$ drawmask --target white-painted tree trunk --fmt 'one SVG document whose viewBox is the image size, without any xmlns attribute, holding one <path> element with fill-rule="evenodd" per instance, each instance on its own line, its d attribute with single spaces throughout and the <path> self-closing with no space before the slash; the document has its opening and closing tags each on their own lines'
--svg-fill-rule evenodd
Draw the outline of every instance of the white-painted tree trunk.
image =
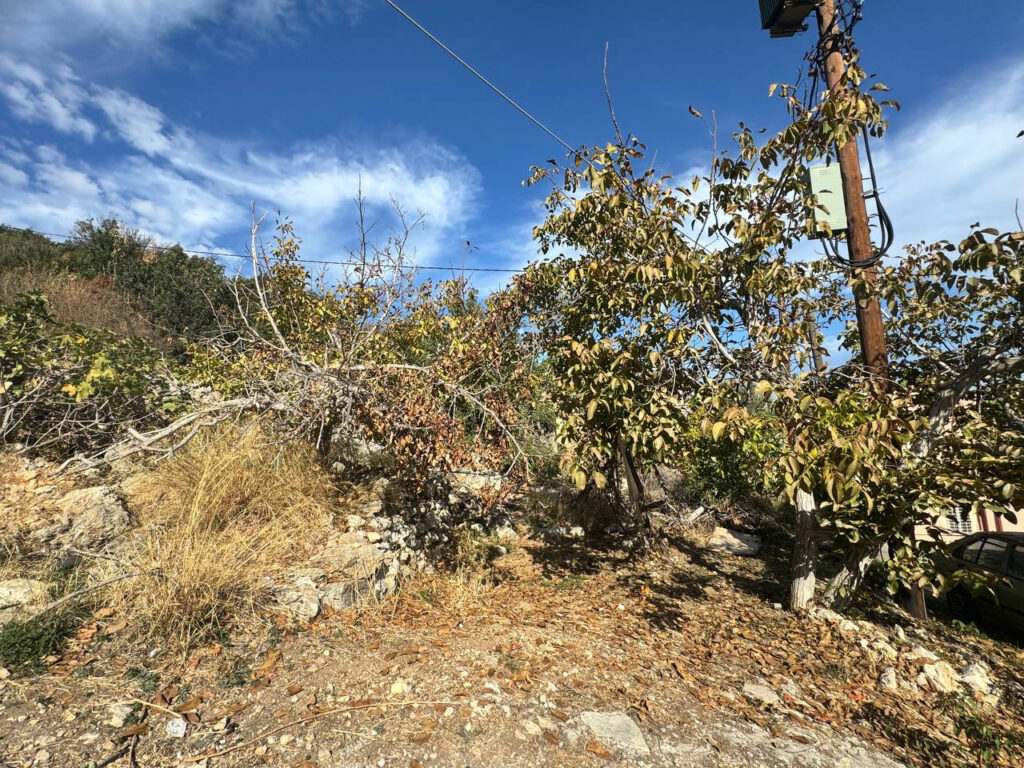
<svg viewBox="0 0 1024 768">
<path fill-rule="evenodd" d="M 789 605 L 790 610 L 798 611 L 806 609 L 814 599 L 816 580 L 816 568 L 818 557 L 818 540 L 816 535 L 817 521 L 816 503 L 813 494 L 798 489 L 795 499 L 796 521 L 796 539 L 794 545 Z"/>
</svg>

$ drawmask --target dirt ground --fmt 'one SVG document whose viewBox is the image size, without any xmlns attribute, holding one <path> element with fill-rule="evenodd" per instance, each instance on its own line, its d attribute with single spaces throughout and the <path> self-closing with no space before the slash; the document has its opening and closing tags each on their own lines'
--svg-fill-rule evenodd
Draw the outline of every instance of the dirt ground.
<svg viewBox="0 0 1024 768">
<path fill-rule="evenodd" d="M 869 615 L 863 623 L 796 617 L 774 605 L 783 597 L 777 561 L 714 555 L 680 538 L 662 555 L 637 561 L 616 550 L 567 541 L 554 545 L 527 540 L 496 563 L 488 583 L 475 576 L 429 576 L 406 584 L 396 597 L 299 628 L 271 621 L 260 632 L 195 649 L 184 656 L 127 639 L 130 628 L 99 616 L 84 627 L 62 656 L 51 658 L 43 675 L 0 679 L 0 763 L 6 766 L 253 766 L 450 768 L 504 766 L 875 766 L 967 764 L 976 746 L 944 721 L 943 697 L 923 689 L 882 690 L 876 680 L 887 665 L 912 681 L 919 664 L 907 650 L 923 646 L 955 666 L 983 656 L 1003 696 L 994 718 L 1016 729 L 1024 655 L 1018 647 L 969 632 L 956 634 L 940 621 L 916 627 L 900 612 Z M 869 646 L 883 635 L 900 655 L 896 661 L 883 658 Z"/>
</svg>

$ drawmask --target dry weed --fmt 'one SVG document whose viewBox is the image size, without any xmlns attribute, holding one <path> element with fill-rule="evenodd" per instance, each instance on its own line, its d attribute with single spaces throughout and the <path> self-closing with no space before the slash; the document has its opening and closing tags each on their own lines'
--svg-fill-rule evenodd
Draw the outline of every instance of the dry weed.
<svg viewBox="0 0 1024 768">
<path fill-rule="evenodd" d="M 115 288 L 108 278 L 99 277 L 92 280 L 72 275 L 28 267 L 0 272 L 0 303 L 10 302 L 17 295 L 37 291 L 46 295 L 53 316 L 60 323 L 76 324 L 109 331 L 119 335 L 154 338 L 156 334 L 153 327 L 127 297 Z"/>
<path fill-rule="evenodd" d="M 164 637 L 184 647 L 222 631 L 226 626 L 253 618 L 268 597 L 268 579 L 276 579 L 313 541 L 322 538 L 331 521 L 332 489 L 308 446 L 295 444 L 281 445 L 259 425 L 213 430 L 197 437 L 182 453 L 161 465 L 141 483 L 138 508 L 140 532 L 127 556 L 126 568 L 140 575 L 113 587 L 109 597 L 149 635 Z"/>
</svg>

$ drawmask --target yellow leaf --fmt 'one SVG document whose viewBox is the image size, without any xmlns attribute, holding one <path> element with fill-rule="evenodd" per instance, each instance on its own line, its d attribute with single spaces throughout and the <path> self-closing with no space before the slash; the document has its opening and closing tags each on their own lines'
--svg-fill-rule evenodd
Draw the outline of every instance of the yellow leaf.
<svg viewBox="0 0 1024 768">
<path fill-rule="evenodd" d="M 586 473 L 578 469 L 574 474 L 574 481 L 577 489 L 581 491 L 585 489 L 587 482 L 587 478 Z"/>
</svg>

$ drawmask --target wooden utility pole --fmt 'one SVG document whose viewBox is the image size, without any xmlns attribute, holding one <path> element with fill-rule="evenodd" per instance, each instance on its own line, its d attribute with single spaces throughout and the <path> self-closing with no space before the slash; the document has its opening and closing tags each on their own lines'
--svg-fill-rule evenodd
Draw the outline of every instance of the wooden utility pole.
<svg viewBox="0 0 1024 768">
<path fill-rule="evenodd" d="M 874 254 L 865 199 L 857 138 L 853 137 L 837 149 L 842 178 L 847 218 L 847 239 L 850 263 L 856 265 L 869 263 Z M 855 296 L 859 335 L 864 363 L 872 378 L 880 384 L 883 390 L 888 390 L 889 371 L 881 308 L 876 297 Z M 830 92 L 844 87 L 845 64 L 842 49 L 842 40 L 836 17 L 835 0 L 818 0 L 817 13 L 820 41 L 825 58 L 825 77 Z M 927 611 L 923 588 L 911 586 L 907 607 L 910 613 L 917 618 L 927 618 Z M 863 267 L 863 278 L 871 288 L 876 284 L 877 276 L 875 265 Z"/>
<path fill-rule="evenodd" d="M 838 157 L 842 178 L 848 224 L 847 239 L 850 261 L 854 264 L 867 264 L 874 254 L 865 199 L 857 139 L 855 137 L 838 147 Z M 858 299 L 856 309 L 861 346 L 865 365 L 873 377 L 881 382 L 884 389 L 888 383 L 888 361 L 880 304 L 873 296 L 863 307 Z M 820 0 L 817 11 L 820 40 L 825 57 L 825 75 L 829 91 L 835 91 L 844 88 L 845 65 L 834 0 Z M 864 280 L 873 286 L 877 279 L 875 266 L 868 266 L 863 269 Z"/>
</svg>

